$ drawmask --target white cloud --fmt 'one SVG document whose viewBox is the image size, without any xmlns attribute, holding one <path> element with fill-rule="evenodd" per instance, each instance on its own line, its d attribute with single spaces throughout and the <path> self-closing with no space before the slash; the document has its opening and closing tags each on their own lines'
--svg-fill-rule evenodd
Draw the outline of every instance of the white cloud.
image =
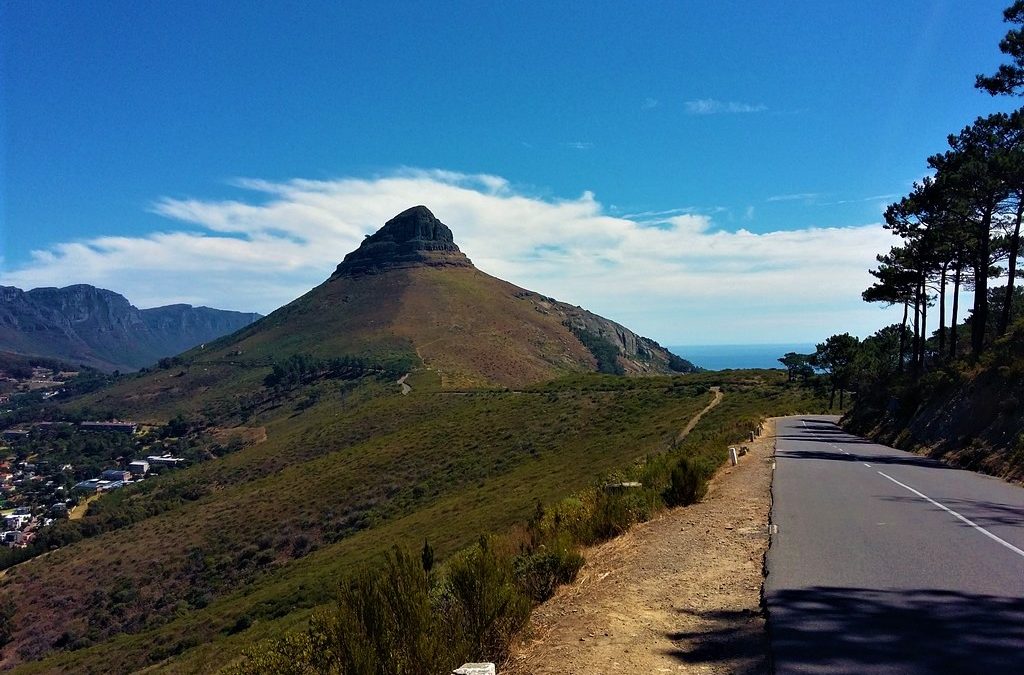
<svg viewBox="0 0 1024 675">
<path fill-rule="evenodd" d="M 586 150 L 593 149 L 594 145 L 592 142 L 580 141 L 571 142 L 563 143 L 563 146 L 569 148 L 579 150 Z"/>
<path fill-rule="evenodd" d="M 655 98 L 649 97 L 645 98 L 641 105 L 641 110 L 651 110 L 659 105 L 659 100 Z"/>
<path fill-rule="evenodd" d="M 808 193 L 804 193 L 784 194 L 771 196 L 766 199 L 767 202 L 803 201 L 812 201 L 821 197 L 821 193 L 806 192 Z"/>
<path fill-rule="evenodd" d="M 739 102 L 726 102 L 710 98 L 690 100 L 684 103 L 685 109 L 688 114 L 698 115 L 752 113 L 764 112 L 768 110 L 767 106 L 763 104 L 754 104 Z"/>
<path fill-rule="evenodd" d="M 405 169 L 381 177 L 275 182 L 248 179 L 234 182 L 254 193 L 245 200 L 158 199 L 152 210 L 168 218 L 168 229 L 135 237 L 99 237 L 85 241 L 60 243 L 34 253 L 28 263 L 0 275 L 2 283 L 24 287 L 89 283 L 122 292 L 140 307 L 179 302 L 269 312 L 324 280 L 343 257 L 389 218 L 412 205 L 425 204 L 454 230 L 456 240 L 479 268 L 494 275 L 616 319 L 645 334 L 668 343 L 722 342 L 727 343 L 817 340 L 834 331 L 869 332 L 891 319 L 859 301 L 876 253 L 889 249 L 892 236 L 878 224 L 839 228 L 814 228 L 763 233 L 717 229 L 711 214 L 667 212 L 653 224 L 629 217 L 612 217 L 590 191 L 568 200 L 541 199 L 524 193 L 497 176 Z"/>
</svg>

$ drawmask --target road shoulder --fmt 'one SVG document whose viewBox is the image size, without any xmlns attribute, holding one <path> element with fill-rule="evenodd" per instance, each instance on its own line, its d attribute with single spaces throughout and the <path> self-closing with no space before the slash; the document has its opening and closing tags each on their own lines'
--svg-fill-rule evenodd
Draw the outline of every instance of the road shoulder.
<svg viewBox="0 0 1024 675">
<path fill-rule="evenodd" d="M 761 602 L 764 559 L 767 550 L 774 439 L 774 420 L 767 421 L 765 430 L 736 467 L 724 466 L 712 480 L 707 497 L 700 504 L 669 510 L 618 538 L 584 551 L 587 562 L 575 583 L 564 588 L 535 610 L 526 639 L 516 648 L 504 672 L 520 675 L 577 672 L 619 672 L 760 673 L 768 671 L 768 645 Z"/>
</svg>

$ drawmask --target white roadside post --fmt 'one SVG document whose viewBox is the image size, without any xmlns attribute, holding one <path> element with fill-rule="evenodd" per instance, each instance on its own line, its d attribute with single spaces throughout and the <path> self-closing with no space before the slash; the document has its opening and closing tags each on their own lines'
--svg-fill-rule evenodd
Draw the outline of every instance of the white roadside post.
<svg viewBox="0 0 1024 675">
<path fill-rule="evenodd" d="M 453 675 L 496 675 L 495 663 L 467 663 L 453 671 Z"/>
<path fill-rule="evenodd" d="M 738 455 L 736 447 L 729 447 L 729 453 L 731 465 L 736 466 L 738 463 Z"/>
</svg>

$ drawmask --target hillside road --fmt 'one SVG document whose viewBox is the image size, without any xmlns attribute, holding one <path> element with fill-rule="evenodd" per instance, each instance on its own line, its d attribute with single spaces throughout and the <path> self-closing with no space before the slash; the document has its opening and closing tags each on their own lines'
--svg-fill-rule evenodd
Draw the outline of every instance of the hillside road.
<svg viewBox="0 0 1024 675">
<path fill-rule="evenodd" d="M 835 417 L 807 416 L 778 419 L 772 514 L 772 524 L 777 527 L 768 554 L 765 590 L 772 655 L 776 673 L 1024 673 L 1024 489 L 994 478 L 955 469 L 923 457 L 882 446 L 844 432 L 835 425 Z"/>
</svg>

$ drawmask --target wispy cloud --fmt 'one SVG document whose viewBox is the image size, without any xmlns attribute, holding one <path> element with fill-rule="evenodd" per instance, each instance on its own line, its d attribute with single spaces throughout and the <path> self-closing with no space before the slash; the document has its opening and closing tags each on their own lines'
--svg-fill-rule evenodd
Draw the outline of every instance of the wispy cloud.
<svg viewBox="0 0 1024 675">
<path fill-rule="evenodd" d="M 878 224 L 837 228 L 818 227 L 762 233 L 722 229 L 711 214 L 676 209 L 613 217 L 590 191 L 572 199 L 547 199 L 524 193 L 499 176 L 432 170 L 404 169 L 376 177 L 284 181 L 242 180 L 234 183 L 252 192 L 250 197 L 228 200 L 162 198 L 152 208 L 168 219 L 166 228 L 137 236 L 105 236 L 59 243 L 33 253 L 31 261 L 0 275 L 0 283 L 26 287 L 90 283 L 122 292 L 141 307 L 180 302 L 266 313 L 300 295 L 327 277 L 344 255 L 393 215 L 414 204 L 426 204 L 453 229 L 457 242 L 481 270 L 612 317 L 654 338 L 671 342 L 747 341 L 755 334 L 761 342 L 821 338 L 837 330 L 871 331 L 885 321 L 880 310 L 864 307 L 859 298 L 876 254 L 891 246 L 891 235 Z M 662 225 L 652 228 L 644 218 L 658 218 Z"/>
<path fill-rule="evenodd" d="M 899 196 L 893 193 L 894 194 L 883 194 L 860 198 L 839 200 L 823 204 L 827 206 L 834 205 L 839 205 L 890 200 L 895 199 Z"/>
<path fill-rule="evenodd" d="M 764 112 L 768 110 L 767 106 L 763 104 L 754 104 L 739 102 L 726 102 L 710 98 L 690 100 L 684 103 L 685 109 L 688 114 L 699 115 L 726 114 L 753 113 Z"/>
<path fill-rule="evenodd" d="M 642 102 L 641 107 L 642 110 L 651 110 L 659 105 L 659 100 L 655 98 L 648 97 Z"/>
<path fill-rule="evenodd" d="M 693 213 L 699 210 L 695 207 L 682 207 L 662 210 L 651 210 L 627 214 L 623 214 L 621 217 L 634 220 L 641 219 L 664 217 L 688 213 Z"/>
<path fill-rule="evenodd" d="M 824 196 L 820 193 L 806 192 L 808 193 L 803 193 L 783 194 L 771 196 L 766 199 L 766 202 L 806 201 L 811 201 Z"/>
<path fill-rule="evenodd" d="M 575 141 L 571 142 L 568 142 L 561 144 L 565 147 L 577 150 L 588 150 L 593 149 L 594 145 L 592 142 L 582 141 Z"/>
</svg>

